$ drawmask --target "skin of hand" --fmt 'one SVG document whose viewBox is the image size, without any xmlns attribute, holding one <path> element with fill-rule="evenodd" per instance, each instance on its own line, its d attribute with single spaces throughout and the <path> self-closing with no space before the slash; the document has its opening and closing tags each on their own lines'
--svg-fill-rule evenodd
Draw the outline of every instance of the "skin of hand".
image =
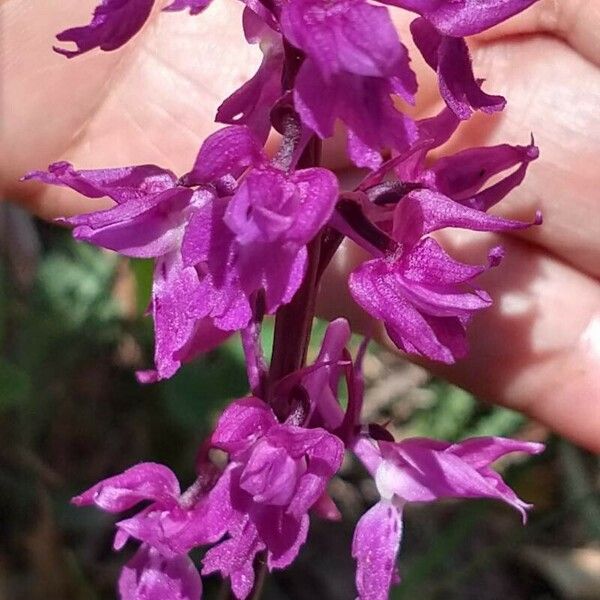
<svg viewBox="0 0 600 600">
<path fill-rule="evenodd" d="M 477 76 L 486 78 L 485 89 L 507 96 L 508 107 L 501 116 L 474 116 L 442 150 L 448 153 L 468 146 L 527 142 L 532 131 L 542 157 L 531 166 L 524 184 L 497 208 L 501 214 L 530 219 L 537 207 L 544 212 L 544 225 L 513 236 L 495 236 L 466 232 L 445 234 L 444 242 L 454 255 L 469 262 L 484 261 L 487 247 L 500 242 L 507 248 L 504 264 L 483 276 L 481 283 L 494 297 L 495 305 L 475 318 L 470 329 L 471 353 L 452 367 L 429 365 L 433 371 L 475 392 L 480 398 L 520 410 L 591 450 L 600 452 L 600 172 L 597 163 L 600 147 L 600 0 L 541 0 L 524 13 L 470 41 Z M 153 162 L 181 174 L 190 168 L 202 139 L 218 126 L 212 122 L 218 103 L 254 73 L 260 59 L 259 51 L 243 42 L 240 25 L 241 7 L 233 0 L 217 0 L 199 17 L 156 11 L 140 34 L 122 49 L 112 53 L 93 52 L 70 61 L 52 52 L 55 34 L 68 27 L 87 23 L 96 0 L 0 0 L 3 47 L 0 59 L 2 125 L 0 135 L 0 197 L 10 197 L 44 218 L 87 212 L 106 206 L 106 202 L 87 200 L 67 190 L 18 180 L 27 170 L 43 169 L 56 160 L 69 160 L 81 169 Z M 321 312 L 329 316 L 348 315 L 356 329 L 371 333 L 386 343 L 383 328 L 369 321 L 350 298 L 339 299 L 349 270 L 365 257 L 350 244 L 343 247 L 322 285 Z M 409 42 L 407 27 L 411 17 L 402 13 L 397 24 L 403 41 L 409 46 L 421 84 L 415 117 L 431 115 L 441 107 L 434 78 Z M 327 165 L 344 171 L 340 140 L 326 143 Z"/>
</svg>

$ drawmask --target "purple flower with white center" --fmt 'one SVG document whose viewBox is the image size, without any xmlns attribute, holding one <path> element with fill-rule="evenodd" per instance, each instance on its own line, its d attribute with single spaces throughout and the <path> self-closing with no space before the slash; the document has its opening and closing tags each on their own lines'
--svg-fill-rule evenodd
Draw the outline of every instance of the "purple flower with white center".
<svg viewBox="0 0 600 600">
<path fill-rule="evenodd" d="M 96 48 L 106 51 L 116 50 L 125 44 L 141 30 L 151 13 L 156 0 L 104 0 L 95 8 L 91 22 L 87 25 L 68 29 L 58 34 L 57 39 L 62 42 L 72 42 L 76 44 L 77 50 L 70 50 L 54 46 L 55 51 L 69 58 L 73 58 Z M 176 0 L 163 10 L 175 11 L 189 9 L 190 14 L 199 14 L 212 0 Z"/>
<path fill-rule="evenodd" d="M 489 498 L 503 501 L 518 510 L 526 521 L 526 512 L 531 506 L 523 502 L 490 466 L 494 461 L 512 452 L 538 454 L 544 450 L 542 444 L 490 437 L 469 439 L 459 443 L 451 444 L 428 439 L 409 439 L 399 442 L 377 441 L 364 437 L 357 439 L 354 450 L 374 478 L 381 500 L 361 517 L 356 527 L 353 542 L 352 553 L 357 562 L 356 582 L 360 600 L 384 600 L 388 598 L 390 586 L 398 581 L 395 567 L 402 534 L 402 513 L 404 505 L 411 502 L 428 502 L 444 498 Z"/>
<path fill-rule="evenodd" d="M 348 127 L 349 155 L 353 162 L 359 166 L 377 167 L 381 163 L 380 150 L 385 147 L 404 150 L 415 140 L 416 132 L 413 121 L 395 109 L 390 96 L 397 95 L 412 104 L 417 89 L 416 78 L 410 67 L 406 48 L 401 44 L 387 9 L 369 4 L 363 0 L 348 0 L 333 3 L 322 0 L 295 0 L 283 5 L 281 15 L 281 32 L 288 40 L 306 55 L 294 83 L 294 99 L 296 108 L 303 122 L 323 139 L 331 136 L 336 118 L 341 119 Z"/>
<path fill-rule="evenodd" d="M 253 561 L 258 552 L 266 550 L 268 570 L 285 568 L 294 560 L 306 538 L 309 521 L 308 512 L 323 496 L 328 482 L 341 465 L 344 450 L 343 443 L 335 436 L 321 428 L 308 429 L 295 425 L 279 422 L 270 407 L 258 398 L 250 397 L 235 402 L 227 408 L 221 417 L 212 438 L 212 444 L 229 454 L 230 463 L 222 477 L 228 484 L 222 488 L 228 492 L 213 496 L 215 501 L 230 507 L 231 513 L 227 522 L 229 538 L 208 551 L 203 561 L 202 574 L 218 571 L 231 578 L 233 592 L 239 600 L 244 600 L 251 592 L 254 580 Z"/>
</svg>

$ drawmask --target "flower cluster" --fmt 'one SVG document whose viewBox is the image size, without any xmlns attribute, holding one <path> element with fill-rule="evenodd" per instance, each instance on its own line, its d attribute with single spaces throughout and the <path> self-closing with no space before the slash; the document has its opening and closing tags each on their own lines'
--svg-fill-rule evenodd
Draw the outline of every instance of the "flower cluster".
<svg viewBox="0 0 600 600">
<path fill-rule="evenodd" d="M 477 438 L 454 444 L 427 439 L 394 440 L 382 425 L 361 423 L 362 390 L 361 351 L 354 361 L 347 348 L 351 329 L 343 318 L 330 323 L 316 361 L 307 367 L 305 357 L 320 278 L 344 237 L 361 246 L 370 257 L 348 276 L 349 295 L 372 317 L 383 322 L 391 340 L 404 352 L 449 364 L 467 354 L 467 325 L 473 316 L 493 301 L 473 280 L 502 261 L 502 248 L 491 248 L 487 265 L 466 264 L 449 255 L 432 233 L 446 228 L 506 232 L 541 223 L 539 213 L 525 223 L 487 213 L 521 182 L 538 151 L 534 144 L 472 148 L 439 158 L 439 149 L 474 111 L 502 111 L 506 100 L 486 92 L 474 74 L 465 36 L 476 34 L 527 8 L 536 0 L 390 0 L 378 4 L 360 0 L 244 0 L 243 28 L 248 43 L 259 44 L 264 57 L 255 75 L 220 105 L 215 120 L 226 125 L 204 141 L 190 171 L 180 176 L 153 164 L 82 171 L 63 161 L 24 177 L 70 188 L 90 198 L 109 197 L 115 204 L 109 210 L 63 219 L 77 238 L 131 257 L 154 259 L 155 268 L 150 311 L 155 327 L 154 368 L 137 374 L 144 384 L 173 376 L 183 364 L 240 331 L 247 363 L 250 395 L 232 402 L 198 452 L 196 481 L 183 493 L 174 474 L 164 466 L 146 462 L 101 482 L 73 500 L 117 514 L 143 503 L 138 513 L 118 522 L 114 546 L 119 551 L 130 539 L 140 543 L 138 551 L 123 569 L 118 586 L 123 600 L 198 600 L 203 592 L 200 573 L 188 554 L 196 547 L 204 547 L 201 574 L 217 572 L 230 579 L 233 593 L 242 600 L 253 592 L 256 564 L 263 561 L 269 570 L 290 566 L 307 537 L 310 513 L 334 520 L 341 516 L 326 488 L 339 469 L 345 452 L 352 452 L 372 476 L 382 499 L 358 521 L 351 551 L 357 562 L 356 584 L 360 600 L 384 600 L 395 580 L 404 504 L 453 497 L 501 499 L 525 515 L 528 508 L 489 466 L 508 452 L 538 453 L 541 445 L 498 438 Z M 115 51 L 140 31 L 155 7 L 155 0 L 102 0 L 89 24 L 59 33 L 60 42 L 75 42 L 76 50 L 54 48 L 69 59 L 95 48 Z M 415 44 L 437 77 L 446 108 L 436 116 L 414 121 L 402 108 L 415 102 L 417 79 L 386 4 L 417 13 L 410 30 Z M 355 189 L 341 189 L 336 174 L 319 165 L 321 141 L 332 136 L 337 122 L 343 123 L 349 161 L 366 172 Z M 275 338 L 270 366 L 263 356 L 260 327 L 266 315 L 276 315 Z M 175 0 L 162 10 L 202 13 L 211 0 Z M 270 158 L 263 148 L 272 128 L 282 136 L 279 151 Z M 337 395 L 341 382 L 345 382 L 349 399 L 344 409 Z M 213 460 L 216 450 L 226 455 L 225 463 Z"/>
</svg>

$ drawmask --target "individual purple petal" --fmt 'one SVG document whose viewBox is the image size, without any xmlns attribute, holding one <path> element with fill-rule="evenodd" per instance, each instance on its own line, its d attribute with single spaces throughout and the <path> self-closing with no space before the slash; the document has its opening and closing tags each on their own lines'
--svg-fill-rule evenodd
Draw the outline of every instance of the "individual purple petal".
<svg viewBox="0 0 600 600">
<path fill-rule="evenodd" d="M 339 105 L 342 94 L 338 86 L 329 84 L 323 77 L 315 62 L 307 57 L 303 62 L 296 79 L 294 91 L 294 105 L 304 124 L 312 130 L 320 137 L 324 139 L 332 136 L 336 119 L 339 113 Z"/>
<path fill-rule="evenodd" d="M 333 4 L 322 0 L 296 0 L 283 5 L 281 16 L 281 25 L 283 34 L 292 44 L 306 53 L 318 66 L 326 80 L 335 73 L 345 72 L 368 77 L 379 77 L 404 76 L 405 71 L 410 72 L 407 51 L 401 43 L 387 9 L 369 4 L 363 0 L 342 0 Z"/>
<path fill-rule="evenodd" d="M 460 124 L 460 121 L 453 111 L 446 107 L 439 113 L 433 117 L 428 118 L 417 121 L 417 126 L 420 140 L 428 140 L 427 146 L 428 150 L 440 147 L 451 138 Z"/>
<path fill-rule="evenodd" d="M 141 501 L 150 500 L 160 503 L 165 506 L 170 506 L 174 504 L 180 493 L 179 485 L 177 479 L 171 470 L 162 465 L 154 463 L 141 463 L 125 471 L 121 474 L 105 479 L 72 500 L 73 504 L 80 506 L 85 506 L 94 504 L 103 510 L 113 513 L 121 512 L 130 508 Z"/>
<path fill-rule="evenodd" d="M 175 0 L 163 9 L 163 11 L 179 11 L 189 9 L 189 15 L 195 15 L 200 13 L 204 10 L 211 4 L 212 0 Z"/>
<path fill-rule="evenodd" d="M 393 232 L 394 239 L 410 247 L 414 244 L 424 235 L 443 228 L 453 227 L 481 231 L 506 231 L 522 229 L 529 227 L 531 223 L 507 219 L 487 214 L 454 201 L 439 193 L 426 189 L 422 189 L 410 193 L 399 202 L 394 211 Z"/>
<path fill-rule="evenodd" d="M 239 176 L 246 167 L 262 165 L 267 160 L 259 141 L 250 129 L 242 125 L 233 125 L 224 128 L 214 133 L 205 140 L 200 149 L 192 170 L 182 178 L 185 185 L 191 185 L 210 184 L 222 177 L 229 175 Z"/>
<path fill-rule="evenodd" d="M 298 518 L 312 507 L 325 492 L 327 484 L 341 466 L 344 453 L 344 445 L 340 439 L 322 430 L 317 430 L 322 432 L 321 439 L 305 451 L 307 459 L 306 470 L 300 477 L 294 498 L 290 503 L 287 510 L 289 514 Z"/>
<path fill-rule="evenodd" d="M 150 546 L 168 558 L 187 553 L 192 548 L 187 548 L 183 551 L 180 550 L 179 537 L 191 527 L 199 526 L 194 522 L 191 511 L 175 506 L 170 510 L 159 510 L 152 505 L 131 518 L 119 521 L 116 525 L 118 529 L 118 533 L 115 539 L 114 549 L 119 550 L 123 547 L 125 542 L 131 537 Z"/>
<path fill-rule="evenodd" d="M 538 149 L 533 143 L 527 146 L 513 146 L 506 144 L 490 147 L 468 149 L 438 160 L 431 166 L 432 187 L 446 196 L 479 210 L 484 210 L 490 206 L 484 208 L 480 198 L 476 202 L 472 197 L 478 193 L 486 181 L 505 170 L 520 164 L 524 168 L 519 170 L 518 182 L 511 182 L 508 191 L 520 183 L 525 174 L 526 169 L 529 163 L 538 158 L 539 154 Z M 497 191 L 494 195 L 497 202 L 502 199 Z"/>
<path fill-rule="evenodd" d="M 505 107 L 505 99 L 500 96 L 492 96 L 484 93 L 473 75 L 471 59 L 465 39 L 440 35 L 425 19 L 420 18 L 411 23 L 411 32 L 416 45 L 431 68 L 437 72 L 439 82 L 440 92 L 445 102 L 462 121 L 469 118 L 474 110 L 481 110 L 488 113 L 500 111 Z"/>
<path fill-rule="evenodd" d="M 254 442 L 261 436 L 265 435 L 269 429 L 277 425 L 277 421 L 269 407 L 260 399 L 251 397 L 239 400 L 233 403 L 224 411 L 219 420 L 212 437 L 212 443 L 217 447 L 232 453 L 244 448 L 250 443 Z"/>
<path fill-rule="evenodd" d="M 309 518 L 307 514 L 297 519 L 281 512 L 277 512 L 275 520 L 271 514 L 266 519 L 257 519 L 257 527 L 268 550 L 267 557 L 267 565 L 270 570 L 287 568 L 296 558 L 307 537 L 309 526 Z"/>
<path fill-rule="evenodd" d="M 70 163 L 62 161 L 50 165 L 47 172 L 43 171 L 33 171 L 24 176 L 22 180 L 29 180 L 34 179 L 49 184 L 66 186 L 90 198 L 109 197 L 119 204 L 143 199 L 149 196 L 153 196 L 176 186 L 176 177 L 172 172 L 153 165 L 145 165 L 116 168 L 76 171 Z"/>
<path fill-rule="evenodd" d="M 355 529 L 352 547 L 352 554 L 357 562 L 356 583 L 359 596 L 359 600 L 386 600 L 389 595 L 389 589 L 394 581 L 396 558 L 399 550 L 402 533 L 402 512 L 400 506 L 396 506 L 390 501 L 382 500 L 362 516 Z"/>
<path fill-rule="evenodd" d="M 176 187 L 154 196 L 149 196 L 121 204 L 108 210 L 91 213 L 59 220 L 74 227 L 73 235 L 77 239 L 87 241 L 95 245 L 115 251 L 127 256 L 141 258 L 150 258 L 163 256 L 176 248 L 182 235 L 181 228 L 185 221 L 185 210 L 195 198 L 200 198 L 201 194 L 190 189 Z"/>
<path fill-rule="evenodd" d="M 273 251 L 273 245 L 260 245 L 244 255 L 241 261 L 241 284 L 247 295 L 263 289 L 265 293 L 265 306 L 267 314 L 274 314 L 279 306 L 289 303 L 300 286 L 304 277 L 307 261 L 307 254 L 306 247 L 302 247 L 299 251 L 280 249 L 277 256 Z"/>
<path fill-rule="evenodd" d="M 483 272 L 486 267 L 479 265 L 473 265 L 461 263 L 451 258 L 433 238 L 425 238 L 402 258 L 402 274 L 407 282 L 438 288 L 444 285 L 465 283 L 470 281 Z"/>
<path fill-rule="evenodd" d="M 217 112 L 216 121 L 221 123 L 245 125 L 255 134 L 260 142 L 265 142 L 271 127 L 270 114 L 276 102 L 283 94 L 282 83 L 282 77 L 284 58 L 283 46 L 279 35 L 271 34 L 263 38 L 260 46 L 263 53 L 263 59 L 259 68 L 253 77 L 245 83 L 222 103 Z M 246 8 L 244 15 L 248 13 Z"/>
<path fill-rule="evenodd" d="M 244 466 L 240 479 L 240 487 L 253 497 L 254 502 L 271 505 L 284 506 L 288 505 L 294 496 L 298 479 L 301 473 L 301 465 L 290 454 L 287 448 L 274 446 L 266 439 L 262 439 L 253 447 L 252 452 Z"/>
<path fill-rule="evenodd" d="M 179 556 L 172 558 L 166 558 L 149 546 L 142 545 L 132 559 L 124 566 L 119 579 L 119 592 L 122 600 L 200 600 L 202 593 L 202 585 L 200 576 L 192 561 L 186 556 Z"/>
<path fill-rule="evenodd" d="M 204 297 L 203 303 L 206 315 L 211 317 L 218 328 L 230 331 L 238 330 L 247 326 L 252 316 L 252 312 L 248 297 L 241 288 L 238 266 L 238 253 L 233 234 L 225 224 L 223 218 L 228 203 L 228 199 L 218 199 L 195 210 L 188 223 L 182 240 L 182 255 L 185 266 L 195 267 L 198 272 Z"/>
<path fill-rule="evenodd" d="M 529 454 L 539 454 L 544 450 L 545 446 L 540 443 L 530 442 L 498 437 L 475 437 L 448 446 L 447 451 L 452 453 L 460 457 L 473 467 L 477 469 L 487 467 L 497 460 L 510 453 L 515 452 L 521 452 Z"/>
<path fill-rule="evenodd" d="M 338 196 L 338 180 L 329 170 L 318 168 L 297 171 L 290 176 L 274 169 L 255 169 L 249 173 L 228 205 L 224 218 L 225 223 L 236 235 L 236 240 L 243 245 L 255 242 L 271 243 L 279 240 L 283 244 L 292 244 L 298 248 L 307 244 L 331 216 Z"/>
<path fill-rule="evenodd" d="M 342 514 L 330 496 L 326 493 L 324 493 L 313 506 L 312 509 L 319 517 L 323 519 L 337 522 L 342 520 Z"/>
<path fill-rule="evenodd" d="M 219 571 L 223 577 L 230 577 L 232 590 L 238 600 L 245 600 L 253 589 L 255 577 L 253 566 L 255 555 L 266 547 L 260 540 L 253 524 L 246 519 L 233 533 L 231 538 L 224 541 L 209 550 L 203 558 L 202 574 L 206 575 Z"/>
<path fill-rule="evenodd" d="M 210 308 L 206 303 L 206 298 L 195 268 L 183 266 L 179 252 L 175 251 L 157 261 L 155 267 L 151 307 L 154 322 L 155 336 L 155 372 L 145 372 L 139 375 L 142 382 L 148 383 L 170 377 L 180 368 L 182 359 L 197 335 L 196 324 L 206 316 Z M 210 347 L 214 337 L 204 345 Z"/>
<path fill-rule="evenodd" d="M 338 364 L 342 359 L 344 350 L 350 339 L 351 335 L 349 324 L 345 319 L 340 318 L 329 323 L 318 355 L 314 365 L 323 365 L 309 372 L 302 380 L 302 384 L 308 395 L 311 402 L 311 422 L 320 425 L 331 431 L 335 430 L 341 423 L 343 419 L 343 412 L 337 400 L 338 384 L 342 367 Z"/>
<path fill-rule="evenodd" d="M 95 8 L 92 20 L 88 25 L 69 29 L 57 34 L 57 39 L 62 42 L 74 42 L 78 50 L 70 50 L 54 47 L 55 51 L 70 59 L 98 47 L 106 51 L 114 50 L 122 46 L 134 36 L 143 26 L 150 14 L 155 0 L 102 0 L 101 4 Z"/>
<path fill-rule="evenodd" d="M 383 0 L 386 4 L 390 4 L 414 11 L 426 18 L 437 30 L 449 36 L 462 37 L 482 32 L 521 12 L 536 2 L 538 0 Z"/>
</svg>

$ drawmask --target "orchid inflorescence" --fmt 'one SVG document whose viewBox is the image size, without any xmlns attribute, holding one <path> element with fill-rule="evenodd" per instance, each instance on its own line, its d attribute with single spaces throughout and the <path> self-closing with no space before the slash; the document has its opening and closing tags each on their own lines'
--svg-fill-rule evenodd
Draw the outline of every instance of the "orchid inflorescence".
<svg viewBox="0 0 600 600">
<path fill-rule="evenodd" d="M 264 57 L 255 75 L 221 104 L 215 120 L 227 125 L 204 140 L 191 170 L 181 177 L 154 164 L 79 171 L 67 162 L 54 163 L 46 172 L 30 172 L 25 178 L 66 186 L 90 198 L 110 197 L 114 208 L 61 220 L 74 227 L 74 237 L 128 256 L 155 260 L 151 308 L 155 331 L 155 368 L 137 374 L 145 384 L 171 377 L 184 364 L 240 331 L 247 365 L 250 395 L 229 404 L 197 454 L 195 481 L 183 493 L 175 475 L 165 466 L 146 462 L 100 482 L 72 500 L 78 506 L 94 505 L 113 514 L 144 504 L 137 514 L 118 522 L 114 546 L 119 551 L 131 538 L 141 545 L 122 571 L 118 588 L 124 600 L 198 600 L 202 593 L 201 573 L 229 577 L 233 594 L 243 600 L 253 592 L 256 566 L 262 561 L 270 571 L 291 565 L 307 537 L 310 513 L 336 521 L 341 516 L 327 489 L 348 450 L 355 455 L 374 479 L 381 500 L 358 521 L 351 550 L 357 564 L 356 587 L 361 600 L 384 600 L 399 577 L 396 569 L 404 504 L 453 497 L 502 499 L 525 516 L 528 508 L 489 465 L 510 452 L 539 453 L 541 444 L 492 437 L 468 439 L 454 444 L 423 438 L 395 441 L 383 425 L 360 423 L 363 389 L 361 366 L 365 345 L 351 357 L 349 324 L 343 317 L 330 322 L 315 362 L 307 366 L 306 355 L 320 278 L 345 237 L 363 249 L 368 258 L 349 275 L 348 288 L 356 303 L 381 323 L 399 350 L 449 364 L 467 353 L 466 327 L 473 314 L 490 306 L 492 298 L 472 280 L 502 260 L 502 248 L 491 248 L 487 265 L 464 264 L 449 255 L 432 233 L 447 228 L 500 232 L 525 228 L 542 220 L 537 214 L 527 223 L 492 215 L 486 212 L 520 184 L 538 151 L 535 145 L 471 148 L 435 160 L 432 156 L 475 111 L 502 111 L 505 99 L 485 92 L 473 71 L 465 36 L 479 33 L 529 7 L 535 0 L 387 0 L 388 4 L 419 14 L 410 26 L 413 40 L 429 66 L 436 72 L 445 108 L 436 116 L 414 121 L 400 107 L 416 102 L 417 80 L 386 6 L 361 0 L 244 0 L 243 31 L 249 44 L 259 44 Z M 59 33 L 60 42 L 74 42 L 77 49 L 54 48 L 69 59 L 96 48 L 109 51 L 121 47 L 145 25 L 156 0 L 102 0 L 89 24 Z M 321 141 L 332 136 L 337 121 L 344 124 L 349 160 L 366 173 L 355 188 L 342 191 L 336 174 L 320 165 Z M 277 316 L 270 365 L 262 352 L 261 325 L 266 315 Z M 162 10 L 202 13 L 211 0 L 175 0 Z M 264 146 L 273 128 L 280 134 L 279 149 L 269 157 Z M 200 572 L 188 554 L 197 546 L 205 548 Z M 339 383 L 346 383 L 347 403 L 338 401 Z M 226 462 L 213 460 L 216 449 L 226 455 Z"/>
</svg>

